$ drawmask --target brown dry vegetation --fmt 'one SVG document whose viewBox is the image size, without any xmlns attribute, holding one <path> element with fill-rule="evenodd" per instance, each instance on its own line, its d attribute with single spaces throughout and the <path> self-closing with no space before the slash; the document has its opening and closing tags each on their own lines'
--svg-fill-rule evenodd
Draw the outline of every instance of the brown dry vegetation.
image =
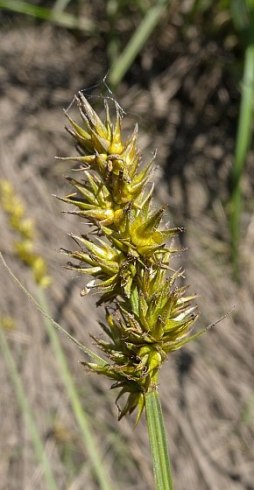
<svg viewBox="0 0 254 490">
<path fill-rule="evenodd" d="M 227 220 L 228 179 L 232 162 L 240 89 L 230 70 L 233 55 L 212 34 L 206 36 L 198 23 L 182 35 L 183 14 L 176 7 L 168 13 L 117 91 L 117 98 L 127 114 L 125 121 L 127 131 L 137 120 L 140 128 L 140 143 L 146 160 L 151 158 L 152 151 L 157 148 L 157 197 L 159 202 L 169 205 L 171 221 L 186 228 L 182 245 L 188 249 L 177 260 L 184 261 L 187 283 L 199 294 L 200 326 L 208 325 L 235 307 L 234 312 L 199 340 L 171 357 L 162 370 L 160 387 L 170 444 L 176 490 L 254 490 L 254 422 L 254 365 L 253 361 L 254 345 L 254 271 L 253 169 L 254 155 L 251 151 L 243 185 L 246 208 L 242 215 L 241 253 L 241 285 L 232 282 L 229 255 L 229 236 Z M 70 139 L 64 131 L 65 120 L 62 109 L 67 107 L 78 90 L 100 83 L 107 70 L 104 40 L 75 34 L 56 27 L 5 14 L 1 17 L 0 52 L 1 59 L 0 76 L 0 158 L 1 178 L 10 179 L 38 228 L 37 249 L 47 260 L 53 281 L 48 297 L 53 317 L 84 343 L 92 343 L 88 333 L 98 332 L 97 320 L 101 317 L 92 298 L 81 298 L 79 294 L 84 279 L 62 269 L 66 258 L 58 254 L 60 247 L 69 248 L 70 240 L 66 234 L 82 226 L 73 216 L 60 213 L 66 208 L 51 195 L 62 195 L 67 186 L 63 178 L 69 171 L 69 164 L 53 160 L 55 155 L 73 155 Z M 41 316 L 1 265 L 0 315 L 11 315 L 15 320 L 15 329 L 8 333 L 8 338 L 60 489 L 95 490 L 98 486 L 93 478 L 82 441 L 59 376 Z M 67 339 L 61 338 L 69 364 L 111 476 L 121 490 L 145 490 L 154 488 L 147 436 L 143 420 L 134 431 L 134 421 L 127 419 L 117 423 L 117 411 L 108 382 L 84 372 L 79 363 L 83 356 Z M 0 490 L 46 489 L 45 482 L 36 460 L 28 431 L 18 407 L 6 364 L 0 358 L 1 406 L 0 447 Z M 32 293 L 37 294 L 29 271 L 18 263 L 12 251 L 13 234 L 8 229 L 5 217 L 1 212 L 1 249 L 13 270 Z M 103 93 L 103 83 L 85 94 Z M 102 106 L 102 100 L 92 96 L 91 102 Z"/>
</svg>

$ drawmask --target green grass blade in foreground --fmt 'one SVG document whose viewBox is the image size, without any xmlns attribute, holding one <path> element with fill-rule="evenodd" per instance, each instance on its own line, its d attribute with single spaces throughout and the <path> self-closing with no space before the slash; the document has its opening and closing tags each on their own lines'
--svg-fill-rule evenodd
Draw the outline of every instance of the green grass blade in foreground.
<svg viewBox="0 0 254 490">
<path fill-rule="evenodd" d="M 54 23 L 62 27 L 72 29 L 76 29 L 84 31 L 88 33 L 95 33 L 95 27 L 93 23 L 89 20 L 84 18 L 78 18 L 68 13 L 64 12 L 54 11 L 54 9 L 49 9 L 45 7 L 36 6 L 28 2 L 21 1 L 17 0 L 0 0 L 0 8 L 4 9 L 18 13 L 24 14 L 40 19 Z"/>
<path fill-rule="evenodd" d="M 149 391 L 145 396 L 145 406 L 148 432 L 153 463 L 154 477 L 155 475 L 156 490 L 173 490 L 173 484 L 169 457 L 165 429 L 159 396 L 157 390 Z"/>
<path fill-rule="evenodd" d="M 230 220 L 231 242 L 231 253 L 235 276 L 238 277 L 239 273 L 238 254 L 238 248 L 240 236 L 240 223 L 242 199 L 241 190 L 241 179 L 251 139 L 253 119 L 254 99 L 254 2 L 252 1 L 250 36 L 249 44 L 246 49 L 245 54 L 243 82 L 242 83 L 242 92 L 236 140 L 234 164 L 232 170 L 232 191 L 230 203 Z"/>
<path fill-rule="evenodd" d="M 111 68 L 109 72 L 109 81 L 112 86 L 117 86 L 120 82 L 125 74 L 144 45 L 158 23 L 164 10 L 166 6 L 169 2 L 169 0 L 157 0 L 156 4 L 148 10 L 146 15 L 141 23 L 137 29 L 123 52 L 119 56 L 115 61 Z"/>
<path fill-rule="evenodd" d="M 16 366 L 4 332 L 0 325 L 0 346 L 7 366 L 9 371 L 12 382 L 15 388 L 16 396 L 21 410 L 31 436 L 37 458 L 43 469 L 45 478 L 47 482 L 47 488 L 50 490 L 57 490 L 58 488 L 54 477 L 51 468 L 48 458 L 45 451 L 44 445 L 42 440 L 34 418 L 33 413 L 27 398 Z"/>
<path fill-rule="evenodd" d="M 63 351 L 57 334 L 50 320 L 50 314 L 44 292 L 41 288 L 38 288 L 38 298 L 43 310 L 49 314 L 44 319 L 50 341 L 59 369 L 59 373 L 61 374 L 63 382 L 71 404 L 73 412 L 75 416 L 80 429 L 83 441 L 94 471 L 94 474 L 99 484 L 99 488 L 103 490 L 114 490 L 113 483 L 109 481 L 109 477 L 103 464 L 102 459 L 93 434 L 87 417 L 82 406 L 71 374 L 68 367 L 65 355 Z"/>
</svg>

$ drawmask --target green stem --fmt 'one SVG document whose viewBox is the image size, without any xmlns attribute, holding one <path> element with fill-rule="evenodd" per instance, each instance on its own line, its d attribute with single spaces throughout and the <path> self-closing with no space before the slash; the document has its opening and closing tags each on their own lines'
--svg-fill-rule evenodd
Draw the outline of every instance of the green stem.
<svg viewBox="0 0 254 490">
<path fill-rule="evenodd" d="M 232 190 L 230 204 L 230 220 L 231 242 L 231 253 L 235 277 L 239 279 L 239 256 L 238 249 L 240 237 L 240 223 L 242 203 L 241 181 L 251 140 L 253 120 L 253 110 L 254 106 L 253 102 L 254 90 L 254 2 L 249 0 L 250 14 L 250 19 L 249 42 L 245 52 L 244 71 L 242 85 L 242 92 L 236 139 L 235 154 L 231 177 L 232 183 Z"/>
<path fill-rule="evenodd" d="M 173 484 L 169 456 L 168 452 L 166 435 L 160 401 L 158 393 L 156 389 L 149 391 L 145 396 L 145 404 L 147 423 L 150 444 L 153 462 L 153 467 L 156 486 L 156 490 L 173 490 Z"/>
</svg>

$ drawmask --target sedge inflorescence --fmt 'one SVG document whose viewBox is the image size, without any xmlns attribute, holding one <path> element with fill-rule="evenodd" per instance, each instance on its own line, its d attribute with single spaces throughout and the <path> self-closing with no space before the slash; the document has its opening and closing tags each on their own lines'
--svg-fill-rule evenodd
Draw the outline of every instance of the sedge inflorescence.
<svg viewBox="0 0 254 490">
<path fill-rule="evenodd" d="M 138 132 L 137 126 L 127 142 L 123 139 L 121 127 L 121 114 L 119 106 L 115 104 L 115 122 L 111 121 L 108 105 L 105 101 L 105 123 L 101 120 L 81 92 L 76 97 L 83 125 L 79 125 L 66 113 L 70 126 L 68 130 L 76 144 L 79 155 L 64 159 L 79 161 L 79 168 L 74 171 L 80 178 L 67 178 L 73 189 L 71 193 L 60 199 L 76 208 L 74 213 L 91 225 L 91 233 L 84 235 L 72 235 L 77 246 L 75 250 L 63 250 L 71 258 L 68 267 L 76 270 L 83 274 L 92 276 L 83 289 L 81 294 L 96 293 L 100 296 L 97 303 L 105 306 L 105 322 L 101 324 L 106 338 L 95 338 L 96 344 L 104 354 L 105 364 L 101 365 L 94 362 L 86 362 L 85 365 L 94 372 L 105 375 L 113 381 L 112 388 L 119 388 L 118 401 L 124 394 L 127 398 L 120 409 L 120 418 L 138 408 L 138 419 L 144 407 L 145 393 L 156 388 L 158 381 L 158 372 L 169 353 L 177 350 L 198 334 L 191 334 L 192 328 L 197 316 L 197 308 L 193 301 L 195 296 L 186 296 L 186 288 L 179 285 L 179 279 L 182 275 L 182 270 L 174 271 L 169 266 L 172 254 L 176 251 L 172 245 L 172 238 L 181 230 L 163 225 L 164 209 L 156 209 L 153 203 L 153 186 L 151 182 L 151 173 L 153 169 L 153 161 L 142 166 L 141 156 L 136 143 Z"/>
<path fill-rule="evenodd" d="M 32 271 L 35 282 L 42 288 L 47 288 L 52 282 L 47 270 L 47 266 L 42 256 L 35 252 L 35 237 L 36 233 L 34 221 L 26 216 L 26 210 L 23 203 L 16 193 L 13 186 L 9 180 L 0 179 L 0 206 L 7 216 L 9 227 L 15 232 L 16 236 L 13 240 L 13 248 L 15 253 L 21 261 Z"/>
</svg>

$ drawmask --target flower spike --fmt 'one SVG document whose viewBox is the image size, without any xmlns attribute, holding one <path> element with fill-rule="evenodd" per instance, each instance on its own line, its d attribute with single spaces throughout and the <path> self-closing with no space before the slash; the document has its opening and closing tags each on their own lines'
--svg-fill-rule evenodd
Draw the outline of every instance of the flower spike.
<svg viewBox="0 0 254 490">
<path fill-rule="evenodd" d="M 117 406 L 122 397 L 126 400 L 119 410 L 119 418 L 137 409 L 137 420 L 141 416 L 144 406 L 145 394 L 157 385 L 159 371 L 168 354 L 180 348 L 188 341 L 201 333 L 191 333 L 198 314 L 194 296 L 186 296 L 186 288 L 181 286 L 180 282 L 183 276 L 183 270 L 173 271 L 169 264 L 174 250 L 170 241 L 183 229 L 164 226 L 165 208 L 155 209 L 153 202 L 153 186 L 150 182 L 153 169 L 153 161 L 142 167 L 140 152 L 137 147 L 138 130 L 137 125 L 128 141 L 124 140 L 121 128 L 121 114 L 116 104 L 116 122 L 112 122 L 107 101 L 105 105 L 106 116 L 104 123 L 81 92 L 76 98 L 83 124 L 79 125 L 66 113 L 71 128 L 69 130 L 76 143 L 80 154 L 72 159 L 82 163 L 85 167 L 79 169 L 83 176 L 80 180 L 67 176 L 67 180 L 73 189 L 67 196 L 59 198 L 72 207 L 71 213 L 75 213 L 93 227 L 93 234 L 88 236 L 74 234 L 73 239 L 80 249 L 72 251 L 64 250 L 71 260 L 67 267 L 93 277 L 83 289 L 82 294 L 95 293 L 99 295 L 98 304 L 105 306 L 105 322 L 101 326 L 106 338 L 98 338 L 94 339 L 98 347 L 104 354 L 106 360 L 105 365 L 87 362 L 83 363 L 91 371 L 104 375 L 113 381 L 112 389 L 120 389 L 116 400 Z"/>
</svg>

